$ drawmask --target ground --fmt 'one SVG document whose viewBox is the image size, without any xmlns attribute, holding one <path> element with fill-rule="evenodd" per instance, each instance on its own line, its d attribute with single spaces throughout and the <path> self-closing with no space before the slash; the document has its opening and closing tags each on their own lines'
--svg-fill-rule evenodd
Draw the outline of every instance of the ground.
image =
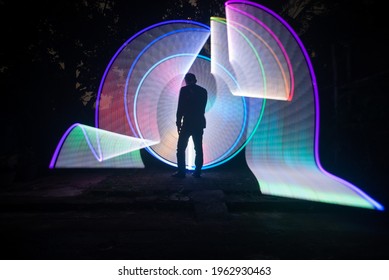
<svg viewBox="0 0 389 280">
<path fill-rule="evenodd" d="M 297 259 L 314 259 L 326 260 L 333 259 L 389 259 L 389 221 L 387 212 L 268 196 L 262 194 L 255 178 L 247 168 L 221 167 L 204 171 L 202 178 L 187 177 L 183 179 L 170 177 L 174 170 L 169 167 L 154 166 L 142 169 L 66 170 L 54 170 L 45 176 L 3 187 L 0 192 L 0 232 L 2 244 L 1 259 L 73 259 L 78 260 L 135 259 L 139 260 L 170 259 L 270 259 L 278 260 Z"/>
</svg>

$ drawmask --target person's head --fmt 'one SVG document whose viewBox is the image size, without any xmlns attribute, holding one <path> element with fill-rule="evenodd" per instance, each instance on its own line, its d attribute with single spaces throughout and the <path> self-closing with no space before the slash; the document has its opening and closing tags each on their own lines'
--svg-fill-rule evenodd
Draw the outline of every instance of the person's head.
<svg viewBox="0 0 389 280">
<path fill-rule="evenodd" d="M 185 82 L 187 85 L 191 84 L 195 84 L 197 81 L 196 76 L 192 73 L 187 73 L 185 76 Z"/>
</svg>

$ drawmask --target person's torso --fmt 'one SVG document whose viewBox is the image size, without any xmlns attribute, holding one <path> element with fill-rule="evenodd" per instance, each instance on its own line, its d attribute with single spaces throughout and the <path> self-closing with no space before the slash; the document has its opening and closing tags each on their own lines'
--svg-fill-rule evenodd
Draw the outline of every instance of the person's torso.
<svg viewBox="0 0 389 280">
<path fill-rule="evenodd" d="M 183 107 L 184 125 L 189 126 L 198 126 L 205 127 L 205 110 L 207 99 L 207 93 L 205 89 L 197 85 L 188 85 L 183 88 L 182 94 L 183 102 Z"/>
</svg>

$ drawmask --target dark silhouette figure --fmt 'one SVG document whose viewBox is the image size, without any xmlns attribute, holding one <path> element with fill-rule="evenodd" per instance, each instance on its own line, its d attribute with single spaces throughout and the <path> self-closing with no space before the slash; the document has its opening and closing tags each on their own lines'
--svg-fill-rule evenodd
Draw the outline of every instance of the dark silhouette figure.
<svg viewBox="0 0 389 280">
<path fill-rule="evenodd" d="M 191 73 L 187 73 L 185 76 L 185 83 L 187 84 L 180 89 L 176 118 L 177 131 L 179 135 L 177 145 L 177 163 L 178 171 L 173 174 L 172 177 L 184 178 L 186 175 L 186 164 L 185 153 L 189 139 L 192 136 L 195 152 L 195 171 L 193 172 L 193 176 L 199 178 L 201 175 L 201 170 L 203 166 L 203 131 L 206 126 L 205 111 L 207 100 L 207 96 L 208 94 L 206 89 L 196 84 L 197 80 L 195 75 Z"/>
</svg>

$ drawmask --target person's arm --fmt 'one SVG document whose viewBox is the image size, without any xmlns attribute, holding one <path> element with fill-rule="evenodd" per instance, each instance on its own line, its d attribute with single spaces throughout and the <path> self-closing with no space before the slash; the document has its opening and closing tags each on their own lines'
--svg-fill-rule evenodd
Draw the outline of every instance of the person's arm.
<svg viewBox="0 0 389 280">
<path fill-rule="evenodd" d="M 206 128 L 206 124 L 205 111 L 208 99 L 208 93 L 206 89 L 204 89 L 203 102 L 202 106 L 203 110 L 203 114 L 204 118 L 203 123 L 204 121 L 203 126 L 205 128 Z"/>
<path fill-rule="evenodd" d="M 183 107 L 182 89 L 181 88 L 179 95 L 177 110 L 176 115 L 176 121 L 177 131 L 179 135 L 181 128 L 182 127 Z"/>
<path fill-rule="evenodd" d="M 206 89 L 204 89 L 203 104 L 202 104 L 204 109 L 204 113 L 205 113 L 205 109 L 207 104 L 208 98 L 208 93 Z"/>
</svg>

